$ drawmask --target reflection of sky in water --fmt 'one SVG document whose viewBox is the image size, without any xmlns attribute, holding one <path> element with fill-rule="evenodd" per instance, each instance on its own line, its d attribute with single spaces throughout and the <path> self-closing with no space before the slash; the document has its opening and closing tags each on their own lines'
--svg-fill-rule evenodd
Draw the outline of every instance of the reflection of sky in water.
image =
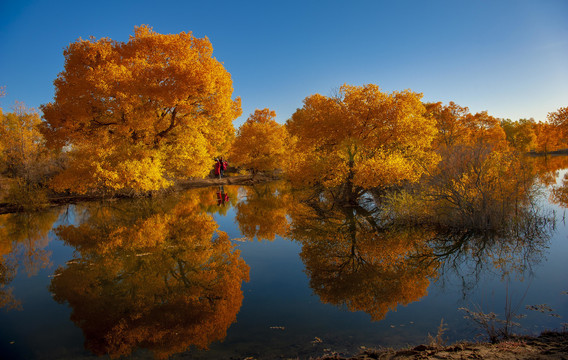
<svg viewBox="0 0 568 360">
<path fill-rule="evenodd" d="M 427 296 L 406 306 L 398 306 L 396 312 L 389 312 L 383 320 L 374 323 L 365 312 L 350 312 L 343 308 L 321 303 L 310 287 L 304 264 L 299 256 L 301 244 L 277 236 L 274 241 L 235 241 L 244 261 L 250 266 L 250 281 L 242 286 L 244 298 L 237 320 L 229 329 L 224 343 L 212 343 L 210 352 L 197 351 L 192 354 L 196 357 L 252 356 L 272 358 L 281 355 L 306 357 L 321 353 L 326 348 L 341 351 L 355 351 L 361 346 L 402 346 L 426 341 L 428 334 L 435 334 L 442 318 L 447 325 L 446 335 L 450 341 L 466 338 L 472 339 L 479 331 L 466 321 L 458 308 L 480 304 L 485 312 L 493 311 L 502 314 L 505 303 L 506 287 L 497 272 L 484 271 L 476 285 L 464 295 L 461 278 L 453 273 L 430 285 Z M 21 268 L 10 286 L 14 287 L 14 296 L 22 302 L 23 311 L 0 311 L 0 352 L 4 358 L 24 359 L 35 358 L 71 358 L 89 355 L 83 348 L 83 333 L 70 320 L 71 309 L 67 305 L 54 302 L 48 289 L 54 270 L 73 257 L 73 249 L 65 245 L 49 232 L 50 241 L 47 250 L 51 252 L 51 265 L 30 277 Z M 544 261 L 533 266 L 533 276 L 526 276 L 523 281 L 513 275 L 509 281 L 508 292 L 514 308 L 519 304 L 518 311 L 528 315 L 522 322 L 525 328 L 533 333 L 546 328 L 559 328 L 568 316 L 568 295 L 559 294 L 568 289 L 565 264 L 568 257 L 568 245 L 566 225 L 562 221 L 563 208 L 550 205 L 557 211 L 557 230 L 544 253 Z M 235 207 L 230 207 L 225 215 L 213 214 L 221 230 L 226 231 L 231 239 L 242 237 L 235 219 Z M 559 319 L 523 309 L 526 304 L 547 304 L 564 317 Z M 54 227 L 61 223 L 76 224 L 74 206 L 70 206 L 67 212 L 62 213 Z M 146 353 L 136 352 L 133 357 L 146 357 Z M 245 198 L 241 191 L 239 199 Z M 315 341 L 317 336 L 322 342 Z"/>
</svg>

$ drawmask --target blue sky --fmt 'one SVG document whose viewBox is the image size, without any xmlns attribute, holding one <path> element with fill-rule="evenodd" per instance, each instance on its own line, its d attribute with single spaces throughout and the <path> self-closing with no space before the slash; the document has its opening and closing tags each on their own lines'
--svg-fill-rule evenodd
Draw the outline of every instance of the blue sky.
<svg viewBox="0 0 568 360">
<path fill-rule="evenodd" d="M 232 75 L 236 95 L 242 98 L 243 115 L 234 123 L 238 127 L 257 108 L 269 108 L 277 112 L 277 120 L 283 124 L 299 106 L 306 96 L 316 93 L 327 95 L 344 83 L 355 85 L 376 83 L 385 91 L 411 89 L 424 94 L 424 101 L 454 101 L 474 112 L 486 110 L 493 116 L 514 119 L 533 117 L 545 121 L 547 113 L 568 105 L 568 0 L 419 1 L 309 1 L 155 1 L 62 1 L 0 0 L 0 86 L 6 86 L 7 97 L 0 99 L 0 107 L 9 112 L 17 99 L 33 108 L 52 100 L 54 91 L 52 82 L 64 66 L 63 49 L 80 37 L 106 37 L 126 42 L 136 25 L 148 24 L 158 33 L 192 32 L 197 37 L 207 36 L 213 44 L 214 54 Z"/>
</svg>

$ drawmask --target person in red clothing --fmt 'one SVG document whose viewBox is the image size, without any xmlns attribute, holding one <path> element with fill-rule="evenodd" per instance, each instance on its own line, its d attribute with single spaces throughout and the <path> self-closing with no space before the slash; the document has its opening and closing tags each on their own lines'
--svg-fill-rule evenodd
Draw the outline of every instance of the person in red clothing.
<svg viewBox="0 0 568 360">
<path fill-rule="evenodd" d="M 214 173 L 217 178 L 217 175 L 220 179 L 222 177 L 222 173 L 221 171 L 222 167 L 222 163 L 221 163 L 220 159 L 216 158 L 215 161 Z"/>
<path fill-rule="evenodd" d="M 228 166 L 228 162 L 221 157 L 215 159 L 215 176 L 218 176 L 220 180 L 223 177 L 225 169 L 226 170 Z"/>
<path fill-rule="evenodd" d="M 223 159 L 221 156 L 218 160 L 219 172 L 219 176 L 220 180 L 223 176 L 224 174 L 224 172 L 227 168 L 228 164 L 227 161 L 223 160 Z"/>
</svg>

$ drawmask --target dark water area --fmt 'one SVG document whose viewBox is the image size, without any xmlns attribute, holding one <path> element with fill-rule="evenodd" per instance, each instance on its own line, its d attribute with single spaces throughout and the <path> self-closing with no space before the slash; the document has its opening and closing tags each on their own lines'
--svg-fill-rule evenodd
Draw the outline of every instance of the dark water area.
<svg viewBox="0 0 568 360">
<path fill-rule="evenodd" d="M 72 205 L 38 213 L 0 215 L 0 359 L 84 359 L 104 356 L 142 359 L 161 358 L 306 358 L 332 353 L 353 354 L 366 347 L 398 347 L 428 342 L 428 336 L 436 334 L 441 321 L 446 325 L 445 341 L 476 340 L 482 332 L 461 308 L 495 313 L 504 318 L 508 301 L 513 312 L 524 315 L 514 332 L 536 334 L 545 329 L 562 329 L 568 315 L 568 236 L 563 196 L 551 196 L 552 189 L 562 189 L 565 170 L 558 170 L 536 184 L 543 192 L 529 208 L 532 214 L 514 227 L 519 231 L 485 234 L 462 231 L 441 232 L 430 227 L 386 227 L 371 195 L 357 207 L 337 207 L 289 190 L 286 184 L 273 183 L 252 187 L 231 186 L 196 189 L 167 198 L 130 200 Z M 525 306 L 546 304 L 552 312 L 531 311 Z"/>
</svg>

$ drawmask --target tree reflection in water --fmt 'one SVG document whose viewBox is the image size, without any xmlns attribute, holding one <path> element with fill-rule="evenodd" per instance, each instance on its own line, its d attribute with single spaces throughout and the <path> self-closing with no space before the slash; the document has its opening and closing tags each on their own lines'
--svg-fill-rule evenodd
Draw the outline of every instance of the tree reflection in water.
<svg viewBox="0 0 568 360">
<path fill-rule="evenodd" d="M 516 275 L 522 278 L 535 262 L 539 261 L 553 231 L 554 220 L 542 214 L 529 199 L 515 198 L 517 206 L 507 207 L 515 214 L 507 214 L 489 230 L 442 227 L 433 223 L 416 224 L 393 219 L 380 196 L 370 196 L 356 205 L 347 207 L 338 205 L 331 200 L 335 197 L 327 192 L 298 197 L 298 203 L 290 208 L 291 228 L 290 237 L 302 244 L 301 257 L 306 267 L 306 272 L 310 278 L 310 286 L 323 302 L 343 306 L 352 311 L 364 311 L 370 314 L 373 320 L 382 320 L 388 311 L 418 300 L 427 294 L 427 289 L 431 281 L 436 281 L 452 271 L 464 280 L 464 291 L 471 289 L 476 283 L 482 271 L 496 272 L 502 277 Z M 519 197 L 529 194 L 524 189 Z M 474 215 L 476 209 L 470 209 Z"/>
<path fill-rule="evenodd" d="M 77 257 L 58 270 L 49 288 L 58 302 L 67 302 L 73 309 L 71 319 L 84 331 L 86 347 L 97 355 L 109 354 L 111 358 L 128 355 L 137 347 L 150 349 L 158 358 L 164 358 L 193 346 L 206 349 L 211 342 L 224 339 L 227 329 L 235 320 L 243 299 L 241 287 L 242 281 L 248 281 L 249 268 L 232 245 L 226 233 L 218 230 L 212 216 L 198 210 L 203 202 L 198 192 L 192 192 L 175 204 L 143 199 L 134 212 L 132 204 L 92 207 L 87 210 L 86 220 L 81 225 L 61 227 L 56 230 L 60 238 L 77 249 Z"/>
<path fill-rule="evenodd" d="M 267 184 L 262 184 L 244 188 L 246 199 L 239 202 L 236 206 L 236 221 L 243 236 L 250 240 L 268 240 L 273 241 L 276 236 L 286 236 L 288 231 L 289 223 L 287 217 L 288 206 L 290 199 L 288 184 L 284 182 L 274 182 Z"/>
<path fill-rule="evenodd" d="M 49 242 L 49 232 L 61 213 L 60 209 L 29 213 L 20 213 L 1 215 L 0 220 L 0 308 L 10 309 L 21 309 L 21 302 L 13 296 L 12 289 L 9 285 L 21 268 L 30 276 L 35 276 L 40 270 L 50 266 L 51 252 L 45 249 Z"/>
<path fill-rule="evenodd" d="M 379 227 L 376 215 L 377 209 L 370 211 L 361 206 L 341 207 L 325 201 L 323 196 L 304 204 L 298 204 L 290 214 L 292 220 L 291 237 L 302 245 L 301 257 L 306 267 L 306 272 L 310 278 L 310 286 L 323 302 L 343 306 L 352 311 L 364 311 L 370 314 L 373 320 L 382 320 L 389 310 L 395 310 L 398 305 L 405 305 L 426 296 L 430 279 L 436 277 L 434 263 L 424 267 L 416 258 L 417 255 L 432 252 L 424 239 L 429 236 L 429 232 L 418 229 L 387 229 Z"/>
</svg>

